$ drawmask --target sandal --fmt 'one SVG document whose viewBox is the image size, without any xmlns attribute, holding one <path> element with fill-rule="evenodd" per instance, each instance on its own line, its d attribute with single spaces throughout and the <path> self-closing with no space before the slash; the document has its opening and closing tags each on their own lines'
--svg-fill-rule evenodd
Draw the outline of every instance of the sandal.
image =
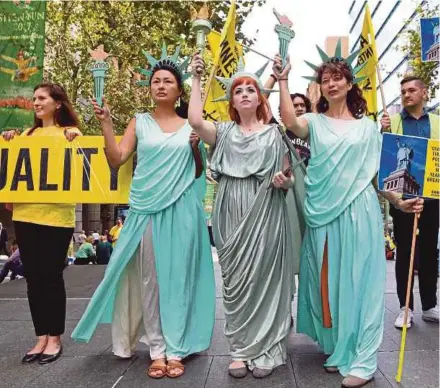
<svg viewBox="0 0 440 388">
<path fill-rule="evenodd" d="M 148 369 L 147 374 L 150 378 L 157 379 L 163 378 L 167 373 L 167 365 L 165 359 L 157 359 L 152 362 Z M 163 373 L 159 375 L 153 374 L 153 373 L 159 371 Z"/>
<path fill-rule="evenodd" d="M 166 367 L 166 373 L 167 377 L 174 378 L 176 378 L 181 376 L 184 374 L 185 368 L 183 364 L 178 360 L 168 360 L 168 363 Z M 177 373 L 175 374 L 173 373 L 172 375 L 171 370 L 176 369 L 181 370 Z"/>
</svg>

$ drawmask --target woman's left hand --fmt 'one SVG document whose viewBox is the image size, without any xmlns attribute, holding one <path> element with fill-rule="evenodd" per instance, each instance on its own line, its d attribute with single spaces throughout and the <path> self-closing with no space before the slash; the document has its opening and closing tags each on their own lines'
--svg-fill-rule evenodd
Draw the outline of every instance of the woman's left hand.
<svg viewBox="0 0 440 388">
<path fill-rule="evenodd" d="M 198 147 L 200 141 L 200 137 L 197 134 L 196 132 L 192 131 L 190 135 L 190 140 L 189 140 L 191 147 L 195 148 L 199 148 Z"/>
<path fill-rule="evenodd" d="M 286 190 L 292 187 L 293 187 L 294 181 L 293 175 L 292 177 L 285 176 L 281 170 L 274 175 L 272 182 L 275 188 L 283 189 Z"/>
<path fill-rule="evenodd" d="M 65 138 L 70 142 L 72 142 L 79 134 L 77 132 L 71 131 L 67 129 L 64 132 Z"/>
</svg>

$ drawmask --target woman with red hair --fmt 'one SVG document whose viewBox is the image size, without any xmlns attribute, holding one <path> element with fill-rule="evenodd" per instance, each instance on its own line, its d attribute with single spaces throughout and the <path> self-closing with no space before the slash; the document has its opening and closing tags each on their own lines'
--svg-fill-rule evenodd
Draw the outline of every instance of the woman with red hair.
<svg viewBox="0 0 440 388">
<path fill-rule="evenodd" d="M 235 378 L 244 377 L 249 369 L 255 378 L 262 378 L 271 374 L 274 368 L 285 363 L 287 340 L 291 325 L 291 302 L 294 291 L 294 265 L 295 247 L 299 255 L 299 244 L 293 243 L 301 240 L 300 228 L 292 229 L 287 210 L 285 192 L 294 186 L 294 177 L 285 170 L 296 156 L 289 153 L 281 135 L 274 124 L 268 125 L 269 106 L 263 94 L 270 92 L 263 89 L 259 77 L 264 69 L 254 74 L 245 72 L 240 65 L 238 71 L 231 79 L 218 79 L 226 86 L 226 96 L 221 100 L 230 100 L 229 111 L 231 121 L 213 123 L 203 120 L 203 108 L 200 89 L 200 78 L 204 68 L 203 60 L 197 53 L 193 60 L 193 74 L 192 89 L 188 115 L 189 123 L 202 140 L 214 148 L 211 164 L 212 176 L 219 182 L 212 223 L 214 238 L 222 271 L 225 318 L 225 334 L 228 339 L 233 362 L 229 365 L 229 373 Z M 297 174 L 296 178 L 301 181 L 304 177 Z"/>
</svg>

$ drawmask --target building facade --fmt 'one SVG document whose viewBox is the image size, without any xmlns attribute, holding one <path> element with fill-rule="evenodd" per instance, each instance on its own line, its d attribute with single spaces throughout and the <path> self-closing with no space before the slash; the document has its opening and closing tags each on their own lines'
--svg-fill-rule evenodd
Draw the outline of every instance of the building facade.
<svg viewBox="0 0 440 388">
<path fill-rule="evenodd" d="M 350 53 L 359 47 L 359 38 L 362 28 L 364 17 L 364 9 L 368 2 L 375 31 L 377 48 L 385 96 L 388 112 L 391 114 L 401 111 L 400 94 L 400 81 L 404 74 L 410 72 L 409 60 L 409 55 L 397 50 L 397 46 L 402 42 L 402 35 L 409 26 L 413 27 L 421 22 L 415 9 L 421 5 L 426 5 L 434 0 L 351 0 L 349 4 L 348 12 L 352 21 L 349 32 L 350 34 Z M 439 95 L 437 94 L 435 98 L 428 102 L 427 107 L 429 111 L 438 108 L 439 104 Z M 382 100 L 378 97 L 378 106 L 380 114 L 383 111 Z"/>
</svg>

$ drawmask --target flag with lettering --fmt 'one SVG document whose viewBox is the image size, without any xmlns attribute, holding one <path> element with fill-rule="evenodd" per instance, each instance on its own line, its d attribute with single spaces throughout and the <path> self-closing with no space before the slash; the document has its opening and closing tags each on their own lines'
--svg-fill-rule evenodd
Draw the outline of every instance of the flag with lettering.
<svg viewBox="0 0 440 388">
<path fill-rule="evenodd" d="M 0 132 L 9 129 L 30 127 L 33 122 L 33 88 L 42 81 L 43 73 L 45 30 L 46 2 L 33 0 L 13 0 L 11 1 L 0 1 L 0 126 Z"/>
<path fill-rule="evenodd" d="M 243 54 L 242 46 L 236 42 L 235 37 L 236 13 L 236 8 L 235 1 L 232 1 L 226 21 L 221 35 L 217 32 L 213 31 L 208 35 L 208 41 L 214 60 L 214 67 L 215 75 L 221 77 L 229 78 L 235 73 L 239 59 Z M 223 121 L 230 120 L 228 112 L 228 103 L 224 101 L 220 102 L 212 102 L 216 99 L 225 95 L 226 88 L 213 77 L 211 83 L 207 85 L 207 96 L 204 108 L 204 116 L 206 120 L 213 121 Z"/>
<path fill-rule="evenodd" d="M 364 68 L 356 75 L 357 77 L 366 76 L 367 78 L 363 81 L 359 83 L 359 87 L 361 88 L 363 95 L 367 102 L 367 114 L 373 121 L 377 121 L 378 110 L 377 103 L 377 77 L 376 68 L 378 61 L 375 36 L 370 11 L 368 5 L 366 5 L 363 26 L 360 38 L 360 44 L 361 50 L 358 57 L 357 66 L 367 62 Z"/>
</svg>

